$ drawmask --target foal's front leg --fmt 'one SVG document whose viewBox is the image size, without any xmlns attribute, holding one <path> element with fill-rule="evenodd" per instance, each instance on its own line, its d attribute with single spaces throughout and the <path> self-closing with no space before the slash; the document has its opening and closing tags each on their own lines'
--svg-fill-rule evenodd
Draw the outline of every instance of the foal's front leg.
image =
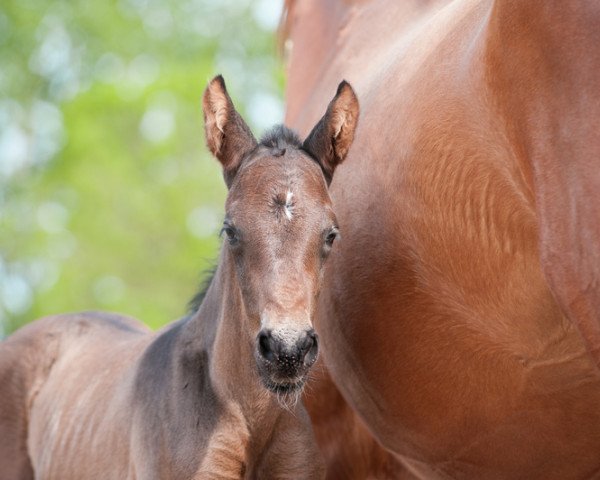
<svg viewBox="0 0 600 480">
<path fill-rule="evenodd" d="M 221 419 L 210 437 L 206 451 L 200 466 L 192 480 L 240 480 L 244 478 L 247 464 L 246 451 L 249 440 L 249 435 L 246 424 L 239 409 L 230 409 L 228 413 Z"/>
<path fill-rule="evenodd" d="M 256 479 L 293 480 L 316 480 L 325 478 L 325 467 L 314 436 L 308 415 L 303 407 L 297 407 L 293 415 L 287 412 L 283 413 L 278 421 L 271 440 L 257 469 Z"/>
</svg>

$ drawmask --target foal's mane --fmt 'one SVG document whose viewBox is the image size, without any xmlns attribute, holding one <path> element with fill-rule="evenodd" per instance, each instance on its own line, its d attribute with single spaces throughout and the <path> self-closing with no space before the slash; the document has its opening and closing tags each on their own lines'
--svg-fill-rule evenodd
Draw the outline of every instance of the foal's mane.
<svg viewBox="0 0 600 480">
<path fill-rule="evenodd" d="M 206 269 L 203 273 L 203 278 L 201 282 L 198 291 L 194 295 L 187 305 L 187 311 L 188 315 L 193 315 L 199 308 L 202 303 L 213 280 L 217 269 L 216 265 Z"/>
</svg>

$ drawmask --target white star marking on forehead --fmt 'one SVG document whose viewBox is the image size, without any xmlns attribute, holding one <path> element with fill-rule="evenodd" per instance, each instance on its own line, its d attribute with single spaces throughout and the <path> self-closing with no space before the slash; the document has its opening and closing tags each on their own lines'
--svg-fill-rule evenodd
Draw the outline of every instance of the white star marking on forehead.
<svg viewBox="0 0 600 480">
<path fill-rule="evenodd" d="M 292 220 L 293 210 L 293 205 L 292 200 L 293 196 L 293 192 L 292 192 L 288 190 L 286 195 L 286 199 L 284 209 L 285 214 L 288 220 Z"/>
</svg>

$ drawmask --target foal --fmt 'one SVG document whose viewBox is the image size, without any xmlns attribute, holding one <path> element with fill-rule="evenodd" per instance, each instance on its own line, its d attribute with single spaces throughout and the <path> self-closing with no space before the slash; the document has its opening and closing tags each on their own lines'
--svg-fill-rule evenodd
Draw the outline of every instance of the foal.
<svg viewBox="0 0 600 480">
<path fill-rule="evenodd" d="M 113 314 L 89 313 L 48 317 L 26 326 L 0 345 L 0 479 L 162 479 L 321 478 L 322 468 L 307 414 L 300 403 L 290 401 L 284 409 L 279 402 L 298 398 L 318 351 L 318 338 L 311 326 L 323 266 L 338 232 L 327 186 L 337 165 L 344 159 L 352 141 L 358 114 L 358 104 L 352 88 L 343 81 L 324 115 L 303 144 L 285 126 L 276 127 L 258 143 L 232 104 L 220 75 L 209 83 L 203 99 L 207 145 L 222 165 L 228 192 L 223 232 L 225 239 L 216 273 L 197 312 L 153 334 L 135 320 Z"/>
</svg>

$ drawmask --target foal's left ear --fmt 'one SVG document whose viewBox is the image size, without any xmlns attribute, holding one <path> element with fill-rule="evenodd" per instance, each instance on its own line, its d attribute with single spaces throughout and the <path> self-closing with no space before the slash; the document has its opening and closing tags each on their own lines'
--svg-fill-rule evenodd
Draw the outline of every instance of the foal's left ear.
<svg viewBox="0 0 600 480">
<path fill-rule="evenodd" d="M 353 141 L 359 113 L 359 104 L 353 89 L 347 81 L 342 81 L 339 85 L 335 96 L 329 105 L 325 114 L 312 130 L 303 144 L 303 148 L 318 160 L 323 170 L 328 184 L 330 183 L 335 169 L 345 158 Z"/>
<path fill-rule="evenodd" d="M 208 84 L 203 97 L 203 109 L 205 124 L 205 133 L 207 145 L 212 153 L 222 164 L 225 181 L 229 188 L 244 157 L 256 147 L 257 143 L 248 126 L 236 110 L 228 93 L 222 76 L 218 75 Z"/>
</svg>

